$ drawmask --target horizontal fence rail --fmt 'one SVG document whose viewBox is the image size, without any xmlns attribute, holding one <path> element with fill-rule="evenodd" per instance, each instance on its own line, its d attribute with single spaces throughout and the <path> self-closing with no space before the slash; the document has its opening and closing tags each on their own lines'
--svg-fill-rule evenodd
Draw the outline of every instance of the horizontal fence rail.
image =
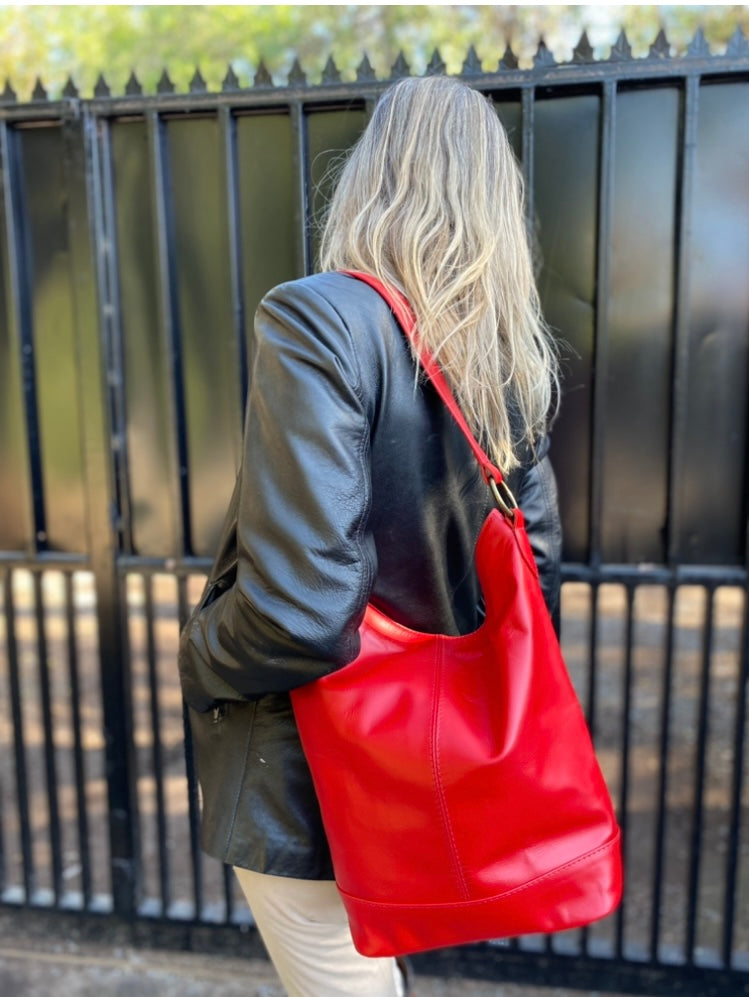
<svg viewBox="0 0 749 997">
<path fill-rule="evenodd" d="M 335 165 L 360 134 L 383 87 L 365 60 L 348 83 L 330 59 L 320 84 L 310 86 L 298 62 L 282 87 L 261 67 L 248 90 L 231 73 L 216 93 L 196 73 L 188 94 L 176 93 L 166 73 L 152 96 L 132 77 L 119 97 L 100 79 L 92 99 L 81 99 L 70 81 L 60 100 L 50 100 L 40 82 L 30 103 L 18 103 L 9 85 L 0 97 L 0 897 L 3 904 L 226 932 L 252 923 L 228 869 L 200 854 L 197 785 L 176 669 L 178 632 L 201 589 L 238 467 L 254 310 L 269 287 L 313 270 L 322 215 Z M 541 44 L 531 69 L 520 69 L 510 49 L 491 73 L 469 51 L 461 77 L 492 99 L 523 169 L 545 315 L 561 341 L 565 367 L 562 411 L 552 436 L 565 530 L 562 645 L 625 830 L 626 899 L 617 914 L 586 930 L 425 955 L 420 965 L 435 971 L 651 993 L 749 994 L 749 813 L 747 703 L 749 656 L 748 508 L 749 258 L 749 43 L 738 30 L 723 55 L 712 55 L 701 33 L 679 58 L 661 33 L 645 58 L 635 60 L 623 34 L 605 61 L 595 61 L 585 36 L 564 65 Z M 426 71 L 445 72 L 437 52 Z M 393 79 L 411 71 L 400 56 Z"/>
</svg>

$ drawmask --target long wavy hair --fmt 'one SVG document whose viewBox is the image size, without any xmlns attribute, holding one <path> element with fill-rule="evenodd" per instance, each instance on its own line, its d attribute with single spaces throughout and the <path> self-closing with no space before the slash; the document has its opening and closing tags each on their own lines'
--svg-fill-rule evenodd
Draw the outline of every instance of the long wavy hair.
<svg viewBox="0 0 749 997">
<path fill-rule="evenodd" d="M 440 76 L 404 79 L 385 91 L 376 106 L 370 122 L 344 164 L 326 214 L 319 261 L 323 270 L 352 269 L 367 271 L 404 293 L 417 317 L 418 338 L 440 363 L 467 421 L 496 464 L 506 473 L 518 465 L 520 455 L 544 433 L 558 383 L 556 348 L 541 315 L 525 223 L 522 178 L 498 116 L 486 97 L 457 80 Z"/>
</svg>

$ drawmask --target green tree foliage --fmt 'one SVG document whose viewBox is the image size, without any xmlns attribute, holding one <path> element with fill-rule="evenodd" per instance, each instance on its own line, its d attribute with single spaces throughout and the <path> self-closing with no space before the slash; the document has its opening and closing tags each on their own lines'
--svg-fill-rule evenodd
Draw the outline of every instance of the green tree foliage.
<svg viewBox="0 0 749 997">
<path fill-rule="evenodd" d="M 530 65 L 542 36 L 559 62 L 568 60 L 583 30 L 587 30 L 597 58 L 606 58 L 621 27 L 626 30 L 635 56 L 646 55 L 660 28 L 664 28 L 675 53 L 684 50 L 700 25 L 714 52 L 721 52 L 738 25 L 749 35 L 749 6 L 605 6 L 375 5 L 310 6 L 288 5 L 240 6 L 4 6 L 0 7 L 0 81 L 9 80 L 21 100 L 28 100 L 39 76 L 51 96 L 58 96 L 70 77 L 84 97 L 90 95 L 101 72 L 114 94 L 122 93 L 132 70 L 148 93 L 153 91 L 165 67 L 178 90 L 186 91 L 197 67 L 211 89 L 219 89 L 230 65 L 244 87 L 251 85 L 262 60 L 278 84 L 283 84 L 297 55 L 311 82 L 317 82 L 329 55 L 333 55 L 344 79 L 352 79 L 365 52 L 380 78 L 388 77 L 400 50 L 415 73 L 423 73 L 436 47 L 451 74 L 459 72 L 470 46 L 474 46 L 485 70 L 493 71 L 509 42 L 523 65 Z"/>
</svg>

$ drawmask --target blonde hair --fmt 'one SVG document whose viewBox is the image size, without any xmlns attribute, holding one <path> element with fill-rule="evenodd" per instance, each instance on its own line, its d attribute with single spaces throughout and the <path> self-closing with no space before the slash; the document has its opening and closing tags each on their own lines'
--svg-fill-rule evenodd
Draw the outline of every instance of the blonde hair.
<svg viewBox="0 0 749 997">
<path fill-rule="evenodd" d="M 522 178 L 501 123 L 487 99 L 463 83 L 445 76 L 403 79 L 383 93 L 367 127 L 347 159 L 330 203 L 321 243 L 320 262 L 323 270 L 350 269 L 368 271 L 404 293 L 417 317 L 419 340 L 440 363 L 467 421 L 492 458 L 505 473 L 517 466 L 524 444 L 533 445 L 544 432 L 557 381 L 556 349 L 541 315 L 524 220 Z"/>
</svg>

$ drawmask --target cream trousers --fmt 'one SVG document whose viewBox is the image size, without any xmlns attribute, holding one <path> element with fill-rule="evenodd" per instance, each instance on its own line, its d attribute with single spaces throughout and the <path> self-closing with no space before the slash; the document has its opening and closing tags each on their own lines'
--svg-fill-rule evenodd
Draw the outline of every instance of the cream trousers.
<svg viewBox="0 0 749 997">
<path fill-rule="evenodd" d="M 394 958 L 369 958 L 358 953 L 353 944 L 345 911 L 334 882 L 305 880 L 262 874 L 235 867 L 235 872 L 267 951 L 289 997 L 404 997 L 404 988 L 401 975 Z"/>
</svg>

